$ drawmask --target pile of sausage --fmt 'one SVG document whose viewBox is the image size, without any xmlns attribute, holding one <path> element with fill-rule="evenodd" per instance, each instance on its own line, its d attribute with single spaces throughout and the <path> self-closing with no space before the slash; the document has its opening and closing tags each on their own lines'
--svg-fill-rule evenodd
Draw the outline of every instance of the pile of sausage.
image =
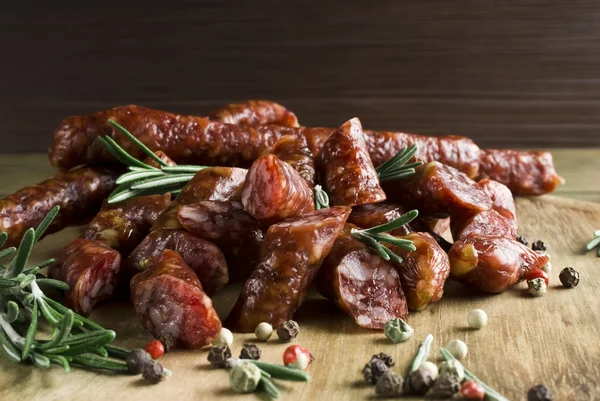
<svg viewBox="0 0 600 401">
<path fill-rule="evenodd" d="M 86 116 L 68 117 L 56 130 L 49 157 L 55 168 L 72 169 L 0 200 L 0 231 L 8 231 L 12 245 L 17 244 L 27 228 L 36 226 L 54 205 L 62 206 L 51 232 L 89 219 L 82 236 L 64 247 L 48 270 L 49 276 L 69 283 L 66 302 L 77 312 L 88 316 L 95 306 L 128 292 L 143 326 L 168 347 L 198 348 L 210 343 L 219 333 L 222 325 L 209 297 L 233 280 L 245 280 L 239 299 L 223 324 L 237 331 L 252 332 L 260 321 L 276 326 L 293 317 L 313 287 L 365 328 L 380 329 L 392 317 L 406 318 L 409 310 L 419 311 L 442 298 L 444 284 L 449 277 L 477 290 L 499 294 L 548 262 L 545 255 L 534 252 L 515 240 L 518 227 L 513 195 L 540 195 L 554 190 L 560 183 L 549 153 L 480 149 L 469 139 L 455 136 L 431 137 L 402 133 L 364 131 L 358 118 L 350 120 L 337 129 L 300 127 L 296 115 L 275 102 L 250 101 L 229 105 L 205 117 L 182 116 L 136 106 L 124 106 Z M 122 168 L 97 140 L 101 136 L 110 136 L 133 156 L 143 158 L 142 152 L 108 122 L 110 118 L 124 126 L 168 164 L 184 163 L 212 166 L 199 171 L 173 200 L 170 194 L 139 196 L 112 205 L 105 202 Z M 388 234 L 413 241 L 416 250 L 408 251 L 388 245 L 403 261 L 388 261 L 351 235 L 352 229 L 369 228 L 391 221 L 411 209 L 417 209 L 420 217 Z M 380 183 L 375 167 L 390 159 L 406 145 L 418 144 L 417 159 L 424 162 L 411 177 Z M 321 184 L 330 197 L 331 207 L 315 211 L 314 185 Z M 450 228 L 453 244 L 441 237 Z"/>
</svg>

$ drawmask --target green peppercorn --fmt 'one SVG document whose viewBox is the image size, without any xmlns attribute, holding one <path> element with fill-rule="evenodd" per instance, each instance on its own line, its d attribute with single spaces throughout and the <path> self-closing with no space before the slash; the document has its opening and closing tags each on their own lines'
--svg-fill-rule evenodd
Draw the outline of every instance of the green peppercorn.
<svg viewBox="0 0 600 401">
<path fill-rule="evenodd" d="M 376 394 L 382 397 L 390 397 L 388 398 L 397 397 L 402 395 L 403 389 L 403 378 L 395 372 L 388 371 L 380 376 L 376 384 Z"/>
<path fill-rule="evenodd" d="M 553 395 L 550 389 L 543 385 L 537 385 L 528 390 L 527 397 L 528 401 L 553 401 Z"/>
<path fill-rule="evenodd" d="M 572 288 L 576 287 L 579 283 L 580 279 L 580 274 L 576 270 L 571 267 L 566 267 L 561 271 L 559 275 L 559 279 L 564 287 L 568 288 Z"/>
<path fill-rule="evenodd" d="M 403 342 L 407 340 L 413 336 L 414 332 L 413 328 L 406 323 L 403 319 L 399 318 L 395 318 L 387 321 L 384 327 L 384 333 L 386 337 L 395 343 L 399 343 Z"/>
<path fill-rule="evenodd" d="M 255 391 L 259 383 L 262 376 L 260 368 L 251 362 L 249 361 L 240 361 L 231 369 L 229 377 L 231 387 L 235 392 L 246 393 Z"/>
</svg>

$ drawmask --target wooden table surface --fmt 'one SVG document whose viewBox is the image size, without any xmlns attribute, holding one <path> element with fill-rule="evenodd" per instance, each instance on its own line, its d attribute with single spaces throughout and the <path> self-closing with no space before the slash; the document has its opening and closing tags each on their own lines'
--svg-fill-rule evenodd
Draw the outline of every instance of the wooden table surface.
<svg viewBox="0 0 600 401">
<path fill-rule="evenodd" d="M 313 378 L 310 383 L 281 383 L 282 400 L 375 400 L 374 389 L 361 379 L 360 369 L 373 353 L 384 352 L 391 354 L 397 362 L 395 370 L 403 374 L 414 356 L 420 341 L 430 332 L 435 338 L 430 359 L 439 362 L 438 348 L 456 337 L 469 345 L 469 353 L 463 363 L 474 373 L 511 400 L 524 400 L 527 389 L 535 384 L 545 383 L 555 392 L 555 400 L 600 400 L 600 298 L 599 259 L 591 254 L 584 255 L 581 249 L 594 230 L 600 228 L 600 204 L 583 201 L 600 202 L 600 149 L 576 150 L 553 150 L 557 169 L 567 182 L 554 196 L 516 199 L 521 231 L 530 241 L 541 238 L 548 242 L 554 268 L 548 293 L 542 299 L 528 296 L 523 283 L 499 296 L 487 296 L 476 294 L 453 282 L 447 283 L 443 300 L 421 312 L 409 315 L 409 322 L 415 329 L 415 338 L 398 345 L 391 344 L 381 333 L 360 328 L 323 298 L 311 296 L 296 315 L 302 329 L 297 341 L 312 350 L 318 358 L 309 370 Z M 147 385 L 139 377 L 115 376 L 78 370 L 66 374 L 58 367 L 45 371 L 13 363 L 0 356 L 0 399 L 49 400 L 207 400 L 224 399 L 247 400 L 267 399 L 261 394 L 237 395 L 229 389 L 226 371 L 210 368 L 206 361 L 206 350 L 194 351 L 176 350 L 162 358 L 163 364 L 174 372 L 174 376 L 156 386 Z M 0 157 L 0 197 L 52 174 L 44 155 L 11 155 Z M 118 333 L 117 344 L 133 348 L 144 344 L 151 338 L 142 329 L 129 306 L 125 303 L 102 306 L 91 318 Z M 43 240 L 33 255 L 35 260 L 51 256 L 79 232 L 77 228 L 71 228 Z M 559 284 L 558 273 L 564 266 L 572 266 L 582 273 L 582 281 L 576 289 L 564 290 Z M 479 332 L 466 327 L 466 313 L 476 308 L 485 309 L 490 318 L 488 326 Z M 216 295 L 213 300 L 222 318 L 235 300 L 239 285 L 233 285 Z M 286 345 L 273 340 L 259 345 L 266 361 L 279 362 Z M 236 335 L 232 351 L 238 355 L 242 343 L 254 339 L 252 334 Z"/>
</svg>

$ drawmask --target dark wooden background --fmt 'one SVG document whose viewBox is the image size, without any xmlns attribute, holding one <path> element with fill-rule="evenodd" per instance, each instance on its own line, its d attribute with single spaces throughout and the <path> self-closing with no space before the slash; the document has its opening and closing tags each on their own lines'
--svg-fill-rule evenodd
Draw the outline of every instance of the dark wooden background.
<svg viewBox="0 0 600 401">
<path fill-rule="evenodd" d="M 356 115 L 366 127 L 430 133 L 456 133 L 471 136 L 484 146 L 600 146 L 600 4 L 597 0 L 575 1 L 489 0 L 381 1 L 247 1 L 151 2 L 150 1 L 2 2 L 0 9 L 0 152 L 44 151 L 51 140 L 52 130 L 65 115 L 85 114 L 116 105 L 134 103 L 181 113 L 201 114 L 218 105 L 247 98 L 276 99 L 296 112 L 304 125 L 335 126 Z"/>
</svg>

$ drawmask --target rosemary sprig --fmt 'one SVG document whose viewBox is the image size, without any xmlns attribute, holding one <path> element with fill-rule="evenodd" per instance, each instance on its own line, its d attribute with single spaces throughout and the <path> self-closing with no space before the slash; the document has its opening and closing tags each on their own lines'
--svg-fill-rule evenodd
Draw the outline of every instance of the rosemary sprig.
<svg viewBox="0 0 600 401">
<path fill-rule="evenodd" d="M 39 286 L 68 290 L 69 286 L 64 282 L 47 278 L 39 273 L 39 269 L 52 263 L 52 258 L 32 267 L 27 266 L 35 243 L 41 238 L 60 209 L 57 205 L 44 219 L 37 228 L 27 230 L 18 248 L 2 254 L 3 258 L 14 255 L 11 261 L 6 265 L 0 264 L 0 342 L 6 356 L 16 362 L 31 361 L 36 367 L 49 368 L 51 364 L 57 364 L 66 371 L 70 371 L 70 363 L 90 369 L 99 369 L 125 373 L 128 369 L 125 364 L 106 358 L 108 354 L 119 359 L 125 359 L 129 351 L 108 344 L 116 337 L 114 331 L 107 330 L 83 317 L 55 301 L 46 297 Z M 40 329 L 40 318 L 43 318 L 52 329 L 52 333 L 49 339 L 37 339 Z M 3 233 L 0 237 L 0 242 L 6 241 L 7 235 Z M 104 356 L 92 356 L 87 354 L 98 354 Z"/>
<path fill-rule="evenodd" d="M 109 120 L 110 124 L 114 126 L 146 155 L 159 164 L 160 168 L 149 165 L 137 159 L 131 155 L 112 138 L 108 136 L 98 138 L 101 144 L 119 161 L 128 166 L 128 171 L 120 176 L 116 182 L 118 186 L 108 198 L 108 203 L 116 203 L 137 196 L 156 194 L 163 194 L 168 192 L 177 193 L 192 179 L 196 172 L 206 168 L 206 166 L 184 165 L 170 166 L 166 163 L 126 129 L 115 121 Z"/>
<path fill-rule="evenodd" d="M 421 344 L 417 353 L 411 365 L 409 374 L 415 371 L 428 359 L 431 349 L 431 345 L 433 341 L 433 334 L 428 334 Z"/>
<path fill-rule="evenodd" d="M 597 256 L 600 257 L 600 230 L 596 230 L 594 233 L 594 237 L 591 241 L 587 243 L 585 247 L 585 251 L 588 252 L 596 248 L 598 248 L 597 252 Z"/>
<path fill-rule="evenodd" d="M 422 162 L 415 162 L 407 164 L 417 152 L 418 148 L 416 144 L 409 147 L 404 147 L 392 158 L 376 168 L 380 182 L 394 180 L 407 177 L 415 173 L 415 167 L 422 165 Z"/>
<path fill-rule="evenodd" d="M 412 251 L 417 250 L 412 241 L 395 237 L 385 233 L 396 229 L 410 222 L 419 215 L 417 210 L 411 210 L 394 220 L 372 228 L 366 229 L 351 229 L 350 235 L 355 239 L 376 250 L 383 259 L 387 261 L 391 260 L 398 263 L 402 263 L 403 259 L 382 243 L 390 244 L 402 249 Z"/>
<path fill-rule="evenodd" d="M 314 189 L 315 209 L 318 210 L 322 209 L 329 208 L 329 198 L 326 192 L 322 189 L 321 185 L 315 185 Z"/>
</svg>

